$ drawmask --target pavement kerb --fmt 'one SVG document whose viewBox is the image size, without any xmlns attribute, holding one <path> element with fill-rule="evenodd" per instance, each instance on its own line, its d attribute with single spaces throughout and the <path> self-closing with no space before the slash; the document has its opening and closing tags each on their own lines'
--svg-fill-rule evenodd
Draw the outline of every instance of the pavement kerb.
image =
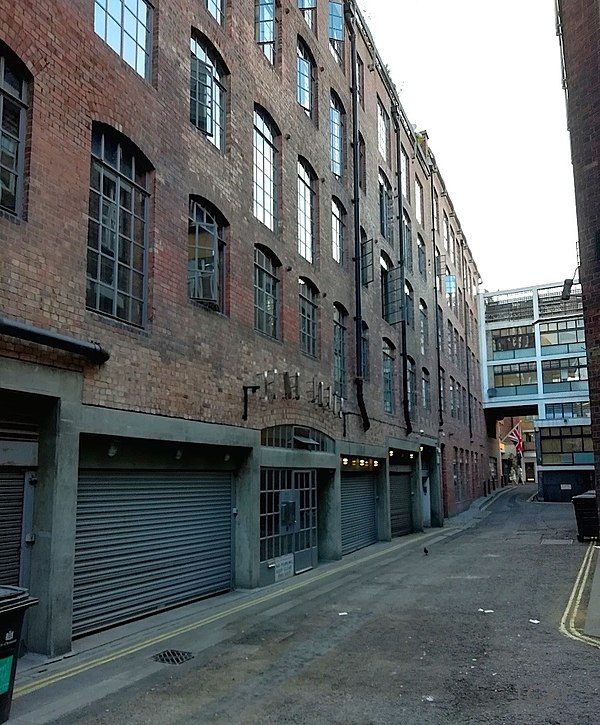
<svg viewBox="0 0 600 725">
<path fill-rule="evenodd" d="M 171 621 L 160 629 L 152 623 L 160 615 L 142 620 L 146 627 L 129 635 L 125 634 L 96 646 L 86 644 L 92 638 L 85 638 L 76 642 L 73 651 L 59 658 L 45 659 L 34 655 L 26 656 L 19 664 L 13 698 L 17 699 L 49 686 L 187 633 L 261 605 L 325 579 L 345 570 L 350 570 L 369 561 L 375 561 L 403 549 L 433 545 L 453 538 L 476 525 L 490 514 L 486 510 L 496 499 L 514 489 L 507 487 L 473 503 L 471 507 L 457 516 L 446 520 L 444 526 L 423 532 L 417 532 L 389 542 L 379 542 L 369 547 L 349 555 L 338 561 L 326 562 L 305 575 L 256 590 L 236 590 L 218 598 L 209 599 L 187 606 L 191 608 L 195 606 L 200 610 L 195 616 L 189 615 L 190 621 L 182 625 L 181 608 L 170 611 Z"/>
</svg>

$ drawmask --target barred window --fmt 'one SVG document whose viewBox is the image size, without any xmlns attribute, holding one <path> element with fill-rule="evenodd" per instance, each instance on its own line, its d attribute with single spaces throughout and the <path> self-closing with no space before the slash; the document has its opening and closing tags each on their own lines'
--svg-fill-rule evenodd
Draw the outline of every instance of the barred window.
<svg viewBox="0 0 600 725">
<path fill-rule="evenodd" d="M 149 198 L 148 185 L 150 165 L 128 139 L 109 127 L 98 124 L 93 127 L 88 233 L 86 307 L 141 327 L 145 324 L 147 233 L 147 219 Z"/>
</svg>

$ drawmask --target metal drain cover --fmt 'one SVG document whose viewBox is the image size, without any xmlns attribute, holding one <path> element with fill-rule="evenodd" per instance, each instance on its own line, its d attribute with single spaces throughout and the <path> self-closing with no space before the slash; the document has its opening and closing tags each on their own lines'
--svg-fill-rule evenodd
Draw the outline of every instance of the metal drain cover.
<svg viewBox="0 0 600 725">
<path fill-rule="evenodd" d="M 152 659 L 157 662 L 167 664 L 180 664 L 194 658 L 194 656 L 191 652 L 169 649 L 161 652 L 153 656 Z"/>
</svg>

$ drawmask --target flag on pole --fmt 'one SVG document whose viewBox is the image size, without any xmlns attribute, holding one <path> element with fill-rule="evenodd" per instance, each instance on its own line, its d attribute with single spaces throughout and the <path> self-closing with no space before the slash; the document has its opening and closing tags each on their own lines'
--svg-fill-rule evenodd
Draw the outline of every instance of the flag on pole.
<svg viewBox="0 0 600 725">
<path fill-rule="evenodd" d="M 513 427 L 506 437 L 512 441 L 515 445 L 517 454 L 522 455 L 523 451 L 523 441 L 522 436 L 520 430 L 520 423 L 519 423 Z"/>
</svg>

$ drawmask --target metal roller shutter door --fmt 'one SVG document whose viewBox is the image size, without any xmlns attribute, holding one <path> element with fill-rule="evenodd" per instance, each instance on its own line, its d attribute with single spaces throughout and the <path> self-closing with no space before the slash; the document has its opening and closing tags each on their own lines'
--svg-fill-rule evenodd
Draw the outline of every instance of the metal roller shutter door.
<svg viewBox="0 0 600 725">
<path fill-rule="evenodd" d="M 347 554 L 377 542 L 376 499 L 376 480 L 372 475 L 366 475 L 342 476 L 341 487 L 342 555 Z"/>
<path fill-rule="evenodd" d="M 23 511 L 24 481 L 24 473 L 20 471 L 0 471 L 0 585 L 19 586 L 21 544 Z"/>
<path fill-rule="evenodd" d="M 411 533 L 413 529 L 412 520 L 412 501 L 410 485 L 410 474 L 404 473 L 394 473 L 390 472 L 390 500 L 391 522 L 391 532 L 393 537 L 401 536 Z"/>
<path fill-rule="evenodd" d="M 148 472 L 106 472 L 82 471 L 79 477 L 74 577 L 73 634 L 80 635 L 230 589 L 232 573 L 231 508 L 232 502 L 230 473 Z"/>
</svg>

